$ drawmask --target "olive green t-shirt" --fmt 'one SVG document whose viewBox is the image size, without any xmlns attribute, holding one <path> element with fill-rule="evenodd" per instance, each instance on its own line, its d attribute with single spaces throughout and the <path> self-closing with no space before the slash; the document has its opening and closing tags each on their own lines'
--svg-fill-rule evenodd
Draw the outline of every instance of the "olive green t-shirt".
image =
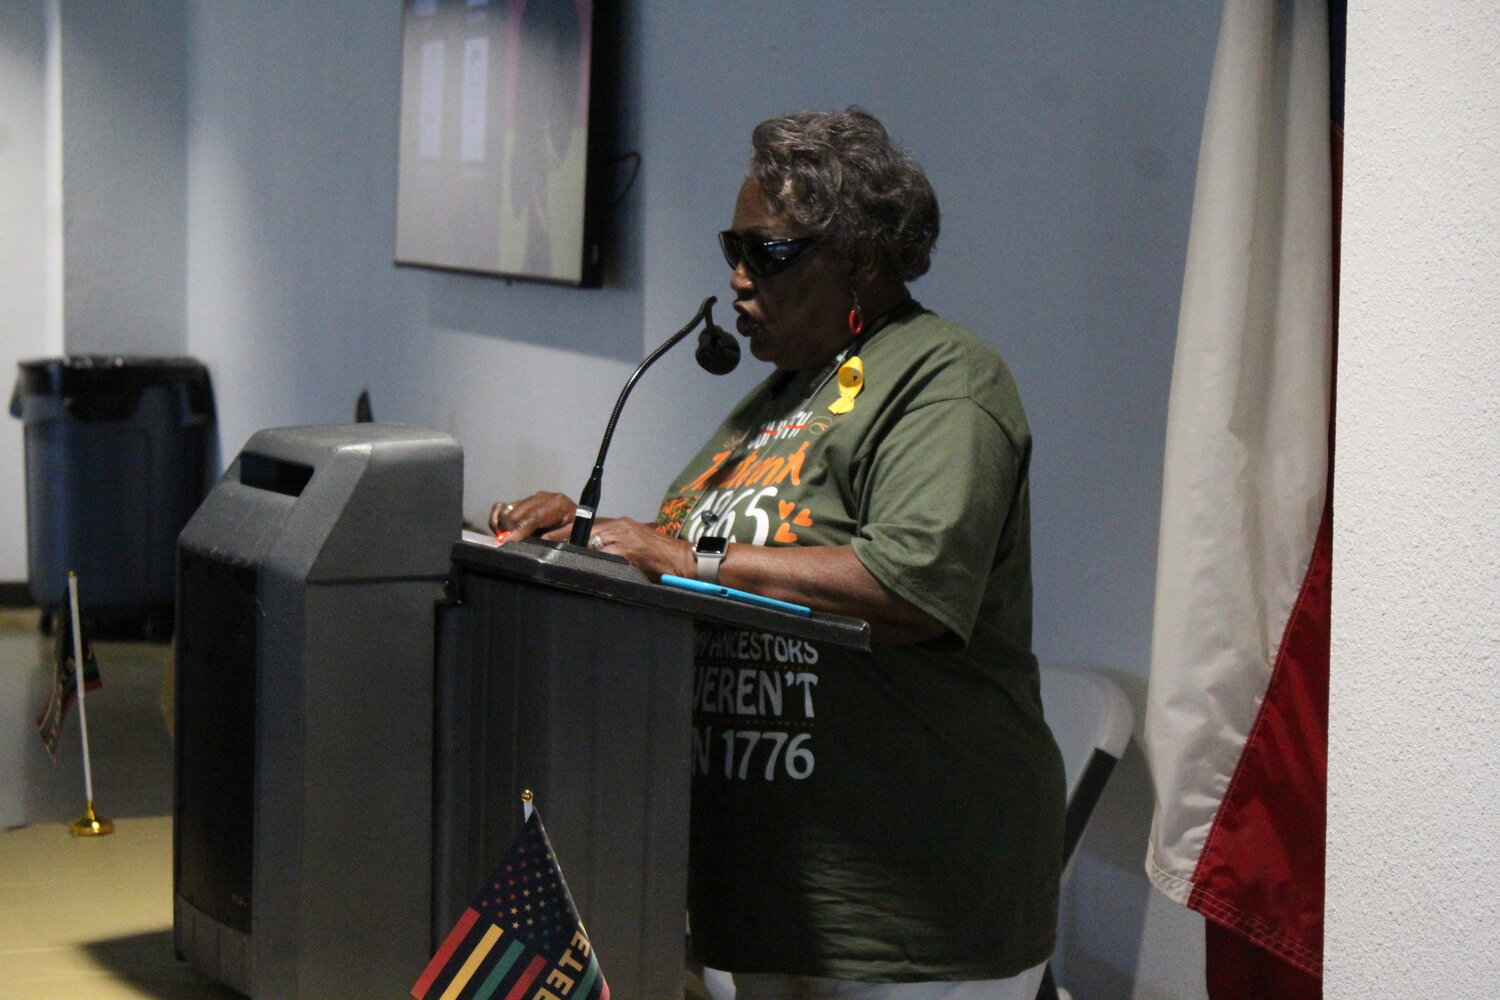
<svg viewBox="0 0 1500 1000">
<path fill-rule="evenodd" d="M 693 541 L 705 532 L 768 546 L 847 544 L 878 581 L 945 625 L 945 637 L 920 645 L 878 644 L 867 654 L 775 635 L 720 627 L 700 627 L 695 667 L 690 903 L 694 948 L 704 964 L 737 972 L 776 972 L 869 981 L 984 979 L 1010 976 L 1048 959 L 1054 940 L 1064 809 L 1061 760 L 1042 716 L 1036 660 L 1032 654 L 1028 494 L 1029 432 L 1013 379 L 995 351 L 957 325 L 920 311 L 885 326 L 856 347 L 863 380 L 853 396 L 837 370 L 773 375 L 737 406 L 665 496 L 657 528 Z M 842 394 L 853 407 L 831 413 Z"/>
</svg>

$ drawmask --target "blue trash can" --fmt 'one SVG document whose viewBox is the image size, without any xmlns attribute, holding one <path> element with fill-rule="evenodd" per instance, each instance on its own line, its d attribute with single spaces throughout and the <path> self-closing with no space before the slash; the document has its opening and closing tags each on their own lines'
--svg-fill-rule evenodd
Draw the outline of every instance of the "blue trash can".
<svg viewBox="0 0 1500 1000">
<path fill-rule="evenodd" d="M 29 591 L 43 613 L 44 629 L 64 606 L 69 570 L 78 574 L 81 604 L 98 634 L 165 638 L 174 626 L 176 538 L 207 493 L 217 475 L 217 425 L 212 389 L 206 368 L 194 359 L 84 355 L 22 362 L 9 410 L 24 423 Z"/>
</svg>

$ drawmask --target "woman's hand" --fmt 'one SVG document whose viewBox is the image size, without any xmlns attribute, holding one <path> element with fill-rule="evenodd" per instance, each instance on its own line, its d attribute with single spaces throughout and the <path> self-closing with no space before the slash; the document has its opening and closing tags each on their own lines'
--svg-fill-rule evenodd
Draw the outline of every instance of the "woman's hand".
<svg viewBox="0 0 1500 1000">
<path fill-rule="evenodd" d="M 652 527 L 628 518 L 596 519 L 592 527 L 589 545 L 596 550 L 623 557 L 654 580 L 664 573 L 695 576 L 696 563 L 691 544 L 661 535 Z M 494 504 L 489 516 L 489 528 L 497 534 L 508 533 L 507 542 L 535 535 L 551 541 L 566 541 L 570 536 L 577 502 L 560 493 L 540 492 L 521 500 Z"/>
<path fill-rule="evenodd" d="M 944 625 L 883 585 L 866 569 L 849 546 L 769 547 L 731 543 L 720 567 L 719 583 L 821 610 L 868 620 L 875 638 L 886 643 L 915 643 L 937 638 L 948 632 Z M 696 558 L 690 543 L 661 535 L 653 527 L 627 518 L 597 520 L 592 528 L 590 548 L 623 557 L 656 582 L 663 573 L 696 578 Z M 567 538 L 568 532 L 562 529 L 546 537 Z"/>
<path fill-rule="evenodd" d="M 522 500 L 510 502 L 499 502 L 493 505 L 488 520 L 489 527 L 494 534 L 508 533 L 509 539 L 516 540 L 543 533 L 547 538 L 560 531 L 562 539 L 567 537 L 567 531 L 571 526 L 577 506 L 576 502 L 563 494 L 550 492 L 538 492 Z"/>
<path fill-rule="evenodd" d="M 723 584 L 835 613 L 869 620 L 874 636 L 884 642 L 917 642 L 941 636 L 946 627 L 882 585 L 868 572 L 849 546 L 821 547 L 764 547 L 732 543 L 720 568 L 720 579 Z M 663 573 L 695 578 L 696 560 L 691 543 L 659 534 L 653 527 L 628 518 L 597 519 L 592 527 L 589 545 L 596 550 L 623 557 L 655 582 Z M 540 492 L 519 501 L 495 503 L 488 524 L 495 533 L 508 532 L 511 540 L 537 535 L 549 540 L 568 540 L 577 503 L 561 493 Z"/>
<path fill-rule="evenodd" d="M 696 561 L 691 543 L 661 535 L 653 527 L 628 518 L 596 519 L 591 532 L 590 547 L 602 552 L 623 557 L 655 581 L 663 574 L 693 577 L 696 572 Z M 561 538 L 568 534 L 562 531 Z"/>
</svg>

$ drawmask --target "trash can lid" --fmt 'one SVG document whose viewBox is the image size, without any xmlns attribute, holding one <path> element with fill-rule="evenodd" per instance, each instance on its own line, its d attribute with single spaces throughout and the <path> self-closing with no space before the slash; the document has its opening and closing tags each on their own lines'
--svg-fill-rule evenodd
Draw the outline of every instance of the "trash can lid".
<svg viewBox="0 0 1500 1000">
<path fill-rule="evenodd" d="M 75 415 L 120 417 L 132 413 L 141 391 L 149 386 L 183 386 L 194 412 L 209 413 L 213 407 L 211 386 L 206 366 L 196 359 L 182 356 L 164 357 L 116 355 L 72 355 L 66 357 L 26 360 L 18 363 L 19 375 L 11 401 L 11 414 L 19 416 L 23 399 L 50 396 L 62 398 Z"/>
<path fill-rule="evenodd" d="M 207 369 L 201 362 L 189 357 L 166 357 L 107 355 L 73 355 L 64 357 L 20 361 L 20 391 L 30 394 L 66 394 L 70 391 L 103 385 L 122 388 L 137 388 L 165 382 L 207 380 Z"/>
</svg>

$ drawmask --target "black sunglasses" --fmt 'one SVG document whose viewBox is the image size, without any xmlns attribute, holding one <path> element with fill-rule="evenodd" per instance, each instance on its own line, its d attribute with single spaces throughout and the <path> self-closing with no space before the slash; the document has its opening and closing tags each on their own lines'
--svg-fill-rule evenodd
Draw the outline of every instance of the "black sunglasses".
<svg viewBox="0 0 1500 1000">
<path fill-rule="evenodd" d="M 745 237 L 731 230 L 724 230 L 717 235 L 725 259 L 731 269 L 737 268 L 742 259 L 753 274 L 762 278 L 771 276 L 789 267 L 818 242 L 817 237 L 811 237 L 759 240 Z"/>
</svg>

